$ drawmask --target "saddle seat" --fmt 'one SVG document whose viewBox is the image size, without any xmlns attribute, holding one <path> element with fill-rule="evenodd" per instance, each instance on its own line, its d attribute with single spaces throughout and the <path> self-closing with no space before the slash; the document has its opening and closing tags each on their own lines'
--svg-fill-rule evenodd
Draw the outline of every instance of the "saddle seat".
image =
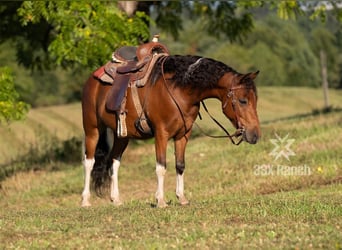
<svg viewBox="0 0 342 250">
<path fill-rule="evenodd" d="M 119 48 L 114 52 L 112 57 L 113 59 L 113 61 L 121 62 L 128 61 L 138 61 L 136 51 L 137 53 L 137 47 L 135 46 L 124 46 L 120 48 Z"/>
<path fill-rule="evenodd" d="M 139 47 L 131 46 L 124 46 L 118 49 L 113 53 L 112 58 L 113 62 L 117 62 L 123 64 L 116 68 L 117 73 L 125 74 L 128 73 L 134 73 L 142 68 L 151 61 L 154 54 L 158 54 L 163 53 L 169 54 L 168 49 L 164 46 L 155 40 L 145 44 L 140 45 Z"/>
</svg>

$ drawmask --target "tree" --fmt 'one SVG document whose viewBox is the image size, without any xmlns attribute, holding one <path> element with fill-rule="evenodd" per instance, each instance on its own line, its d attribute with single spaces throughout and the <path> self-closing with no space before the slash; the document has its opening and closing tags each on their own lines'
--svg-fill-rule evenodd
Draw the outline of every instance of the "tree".
<svg viewBox="0 0 342 250">
<path fill-rule="evenodd" d="M 338 58 L 335 56 L 339 53 L 336 38 L 337 37 L 324 27 L 320 26 L 312 30 L 311 34 L 311 46 L 313 50 L 316 53 L 317 57 L 321 57 L 321 51 L 324 51 L 324 54 L 326 54 L 328 71 L 330 72 L 329 76 L 329 80 L 332 84 L 332 86 L 336 86 L 341 76 L 337 72 L 339 67 Z"/>
<path fill-rule="evenodd" d="M 319 86 L 320 78 L 319 59 L 313 52 L 308 39 L 304 35 L 303 29 L 300 29 L 296 22 L 280 20 L 277 16 L 270 14 L 265 17 L 259 18 L 255 23 L 255 27 L 246 40 L 241 44 L 222 42 L 210 47 L 205 56 L 213 57 L 226 63 L 236 69 L 246 72 L 260 70 L 262 73 L 258 79 L 258 83 L 270 86 L 274 85 L 311 86 Z"/>
<path fill-rule="evenodd" d="M 95 68 L 103 64 L 108 58 L 111 52 L 116 48 L 120 46 L 139 43 L 139 39 L 146 40 L 149 36 L 149 31 L 145 21 L 148 20 L 148 16 L 141 12 L 136 12 L 135 16 L 129 17 L 118 9 L 116 2 L 101 2 L 57 1 L 24 1 L 18 10 L 18 14 L 21 19 L 21 24 L 29 29 L 35 25 L 40 25 L 45 23 L 49 28 L 45 34 L 48 38 L 41 42 L 41 48 L 47 47 L 48 56 L 48 65 L 55 64 L 68 68 L 77 65 L 90 68 Z M 36 65 L 31 60 L 30 65 Z"/>
<path fill-rule="evenodd" d="M 29 108 L 29 106 L 23 102 L 19 101 L 19 96 L 14 87 L 13 78 L 10 69 L 6 67 L 1 67 L 0 70 L 0 123 L 8 122 L 14 120 L 18 120 L 23 118 L 27 112 Z"/>
<path fill-rule="evenodd" d="M 148 2 L 132 1 L 128 2 L 105 1 L 35 1 L 13 2 L 1 2 L 0 13 L 2 17 L 0 21 L 0 42 L 11 39 L 16 43 L 18 62 L 33 69 L 41 69 L 54 67 L 60 65 L 66 68 L 77 66 L 93 69 L 105 62 L 113 50 L 120 46 L 129 44 L 133 45 L 149 40 L 149 24 L 153 15 L 157 28 L 172 34 L 175 38 L 179 38 L 179 31 L 184 27 L 179 14 L 186 12 L 191 19 L 200 19 L 202 26 L 210 35 L 217 37 L 223 36 L 232 41 L 240 40 L 253 29 L 253 10 L 260 7 L 267 6 L 272 9 L 276 9 L 279 17 L 283 19 L 290 19 L 307 12 L 310 18 L 323 18 L 326 11 L 325 4 L 318 2 L 305 5 L 306 12 L 302 9 L 303 3 L 294 0 L 280 1 L 251 1 L 237 0 L 235 1 L 154 1 Z M 340 11 L 335 15 L 341 17 Z M 120 10 L 125 9 L 127 13 Z"/>
<path fill-rule="evenodd" d="M 145 21 L 150 18 L 142 12 L 136 12 L 135 16 L 129 17 L 119 10 L 116 2 L 106 2 L 48 1 L 26 1 L 22 2 L 0 2 L 0 44 L 9 41 L 15 46 L 18 63 L 34 71 L 39 70 L 48 70 L 61 66 L 66 69 L 74 69 L 77 73 L 83 69 L 94 69 L 107 61 L 112 51 L 119 46 L 130 44 L 138 44 L 140 40 L 146 40 L 149 36 L 149 31 Z M 18 96 L 13 87 L 13 82 L 4 83 L 0 90 L 1 99 L 0 112 L 1 121 L 8 121 L 22 118 L 28 106 L 18 100 Z M 7 71 L 3 75 L 3 81 L 12 79 Z M 51 83 L 50 87 L 58 87 Z"/>
<path fill-rule="evenodd" d="M 33 69 L 41 69 L 54 67 L 58 65 L 68 68 L 76 66 L 80 66 L 93 69 L 106 61 L 113 50 L 120 46 L 128 44 L 134 45 L 149 39 L 149 30 L 150 16 L 154 13 L 157 27 L 170 33 L 177 38 L 182 27 L 181 12 L 188 12 L 192 18 L 201 18 L 203 28 L 216 37 L 224 35 L 233 41 L 246 35 L 253 27 L 252 15 L 250 9 L 265 5 L 264 1 L 220 1 L 214 2 L 162 1 L 130 3 L 137 10 L 130 10 L 129 15 L 121 11 L 116 1 L 107 2 L 97 1 L 26 1 L 22 2 L 1 2 L 0 13 L 3 18 L 0 21 L 0 37 L 4 40 L 12 39 L 16 45 L 18 62 Z M 297 1 L 270 2 L 270 6 L 278 8 L 280 17 L 287 18 L 300 9 Z M 152 5 L 153 13 L 149 13 Z M 124 4 L 120 4 L 121 8 L 124 8 Z"/>
</svg>

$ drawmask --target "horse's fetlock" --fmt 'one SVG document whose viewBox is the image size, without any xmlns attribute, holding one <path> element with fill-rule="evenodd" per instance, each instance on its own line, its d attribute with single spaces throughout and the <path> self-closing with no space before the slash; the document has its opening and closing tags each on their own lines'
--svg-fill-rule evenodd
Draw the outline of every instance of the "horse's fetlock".
<svg viewBox="0 0 342 250">
<path fill-rule="evenodd" d="M 90 193 L 87 193 L 83 192 L 82 195 L 82 199 L 81 206 L 83 207 L 87 207 L 91 206 L 91 204 L 89 200 L 90 200 Z"/>
<path fill-rule="evenodd" d="M 183 162 L 177 162 L 176 165 L 176 169 L 177 173 L 182 175 L 184 173 L 185 167 L 185 163 Z"/>
</svg>

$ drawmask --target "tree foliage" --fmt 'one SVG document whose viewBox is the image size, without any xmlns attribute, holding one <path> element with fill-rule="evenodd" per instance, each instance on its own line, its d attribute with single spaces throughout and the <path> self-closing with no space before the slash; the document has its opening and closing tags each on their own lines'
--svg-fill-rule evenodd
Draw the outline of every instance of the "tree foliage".
<svg viewBox="0 0 342 250">
<path fill-rule="evenodd" d="M 190 18 L 200 20 L 202 29 L 206 30 L 208 34 L 217 38 L 226 38 L 231 41 L 242 40 L 253 30 L 253 10 L 266 6 L 277 11 L 279 17 L 283 19 L 291 19 L 304 14 L 303 6 L 306 5 L 306 12 L 311 19 L 320 18 L 324 19 L 326 11 L 326 5 L 317 2 L 309 4 L 294 0 L 280 1 L 196 1 L 192 2 L 186 1 L 160 1 L 142 2 L 137 5 L 138 9 L 131 17 L 120 10 L 116 1 L 56 1 L 40 1 L 6 2 L 1 4 L 0 13 L 3 18 L 0 21 L 0 36 L 2 40 L 13 39 L 17 49 L 18 62 L 27 67 L 35 69 L 54 68 L 57 64 L 67 68 L 78 66 L 94 69 L 105 62 L 113 50 L 120 46 L 129 44 L 134 45 L 149 40 L 149 31 L 150 15 L 154 15 L 155 23 L 158 28 L 171 34 L 175 38 L 179 38 L 179 33 L 183 28 L 183 21 L 180 14 L 186 12 Z M 139 6 L 143 6 L 144 12 L 139 11 Z M 336 16 L 340 17 L 338 10 Z"/>
<path fill-rule="evenodd" d="M 28 105 L 21 101 L 19 101 L 19 96 L 14 87 L 13 78 L 11 71 L 8 67 L 0 67 L 0 123 L 8 122 L 14 120 L 18 120 L 23 118 L 27 112 L 29 107 Z"/>
<path fill-rule="evenodd" d="M 336 27 L 336 30 L 331 30 L 326 27 L 336 26 L 331 22 L 327 25 L 316 22 L 315 24 L 307 18 L 301 17 L 296 21 L 292 20 L 281 20 L 275 14 L 268 13 L 268 15 L 261 16 L 255 21 L 253 30 L 248 35 L 241 43 L 232 43 L 228 41 L 215 39 L 205 36 L 204 32 L 198 32 L 201 23 L 198 21 L 185 23 L 184 30 L 179 36 L 179 41 L 174 41 L 170 38 L 166 41 L 170 46 L 171 53 L 182 54 L 192 53 L 215 58 L 224 62 L 236 69 L 242 72 L 246 72 L 253 71 L 258 69 L 262 72 L 258 78 L 258 84 L 272 86 L 307 86 L 316 87 L 321 85 L 319 54 L 319 48 L 323 47 L 327 51 L 329 72 L 329 83 L 331 87 L 338 87 L 342 76 L 340 72 L 342 68 L 341 61 L 342 47 L 338 46 L 338 39 L 340 28 Z"/>
<path fill-rule="evenodd" d="M 148 16 L 141 12 L 137 12 L 135 16 L 129 17 L 117 8 L 116 2 L 104 2 L 96 1 L 92 2 L 72 1 L 24 1 L 18 10 L 18 14 L 21 19 L 22 25 L 28 27 L 45 22 L 50 28 L 47 34 L 49 41 L 47 50 L 49 54 L 49 63 L 53 62 L 64 67 L 70 67 L 76 65 L 86 66 L 90 68 L 94 68 L 103 64 L 114 49 L 120 46 L 139 43 L 139 40 L 146 40 L 149 36 L 149 30 L 146 24 Z"/>
</svg>

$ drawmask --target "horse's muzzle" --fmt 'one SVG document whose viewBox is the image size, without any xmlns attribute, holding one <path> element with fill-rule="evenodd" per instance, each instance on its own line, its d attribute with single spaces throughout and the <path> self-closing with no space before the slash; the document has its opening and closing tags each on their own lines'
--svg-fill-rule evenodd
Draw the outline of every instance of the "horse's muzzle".
<svg viewBox="0 0 342 250">
<path fill-rule="evenodd" d="M 250 129 L 252 130 L 247 129 L 243 131 L 242 136 L 242 137 L 244 141 L 249 143 L 252 144 L 256 144 L 260 137 L 260 133 L 258 129 Z"/>
</svg>

